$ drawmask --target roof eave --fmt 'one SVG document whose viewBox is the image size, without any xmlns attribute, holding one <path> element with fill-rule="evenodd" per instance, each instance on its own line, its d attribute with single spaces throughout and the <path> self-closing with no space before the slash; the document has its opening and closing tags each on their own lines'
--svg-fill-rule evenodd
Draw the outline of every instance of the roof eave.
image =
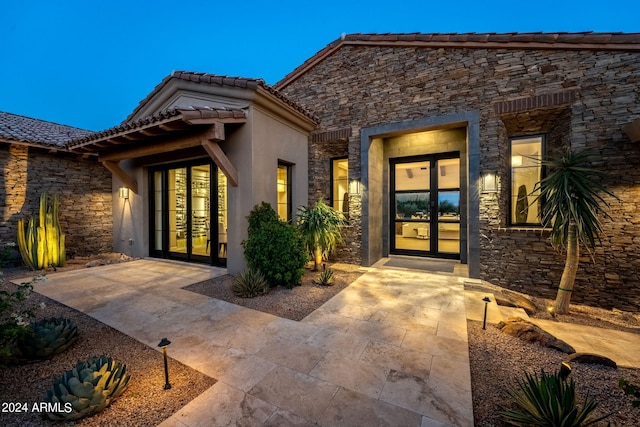
<svg viewBox="0 0 640 427">
<path fill-rule="evenodd" d="M 318 64 L 323 61 L 344 46 L 420 47 L 431 48 L 503 49 L 542 50 L 583 50 L 606 51 L 640 51 L 640 37 L 636 34 L 612 33 L 587 33 L 542 33 L 474 34 L 380 34 L 367 35 L 355 34 L 343 36 L 329 44 L 274 85 L 275 89 L 281 91 Z M 580 42 L 586 38 L 587 42 Z M 618 41 L 624 39 L 629 41 Z"/>
</svg>

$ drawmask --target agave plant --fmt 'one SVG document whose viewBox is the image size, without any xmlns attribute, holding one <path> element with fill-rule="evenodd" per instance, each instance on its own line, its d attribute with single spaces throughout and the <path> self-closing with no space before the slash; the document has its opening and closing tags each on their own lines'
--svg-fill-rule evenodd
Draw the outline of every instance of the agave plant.
<svg viewBox="0 0 640 427">
<path fill-rule="evenodd" d="M 22 357 L 28 359 L 44 359 L 49 358 L 66 350 L 77 340 L 78 336 L 77 326 L 73 321 L 63 318 L 47 318 L 34 323 L 29 326 L 31 333 L 22 340 L 19 345 Z"/>
<path fill-rule="evenodd" d="M 519 389 L 506 390 L 518 408 L 509 410 L 500 413 L 504 420 L 515 426 L 538 426 L 583 427 L 588 426 L 607 418 L 610 414 L 597 418 L 592 415 L 598 404 L 588 396 L 584 400 L 582 407 L 578 407 L 576 402 L 575 385 L 572 379 L 568 382 L 561 377 L 560 373 L 548 374 L 542 369 L 540 377 L 526 373 L 526 380 L 518 380 Z"/>
<path fill-rule="evenodd" d="M 335 283 L 334 282 L 335 279 L 333 270 L 329 269 L 328 270 L 324 270 L 319 276 L 318 280 L 318 284 L 322 286 L 331 286 Z"/>
<path fill-rule="evenodd" d="M 232 286 L 232 290 L 235 295 L 242 298 L 251 298 L 268 293 L 270 289 L 268 281 L 262 273 L 255 269 L 247 269 L 240 274 L 235 278 Z"/>
<path fill-rule="evenodd" d="M 50 419 L 56 421 L 67 421 L 76 420 L 102 411 L 127 388 L 130 378 L 126 370 L 126 366 L 102 354 L 98 357 L 92 357 L 77 364 L 75 368 L 64 373 L 59 379 L 55 380 L 52 388 L 46 393 L 45 402 L 56 404 L 62 408 L 63 412 L 51 412 L 47 414 Z M 70 410 L 64 411 L 70 404 Z"/>
</svg>

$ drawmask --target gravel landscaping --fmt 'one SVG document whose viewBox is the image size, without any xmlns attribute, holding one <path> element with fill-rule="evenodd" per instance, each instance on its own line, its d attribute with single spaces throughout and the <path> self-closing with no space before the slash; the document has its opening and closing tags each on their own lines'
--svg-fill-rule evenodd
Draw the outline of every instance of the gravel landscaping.
<svg viewBox="0 0 640 427">
<path fill-rule="evenodd" d="M 82 420 L 77 424 L 85 426 L 112 425 L 146 426 L 157 425 L 215 383 L 215 379 L 210 378 L 171 359 L 169 366 L 172 389 L 164 391 L 164 371 L 161 353 L 79 312 L 33 292 L 29 302 L 36 305 L 44 301 L 46 308 L 37 310 L 38 318 L 54 316 L 68 317 L 77 323 L 81 338 L 67 351 L 50 360 L 24 365 L 0 368 L 0 402 L 27 402 L 29 406 L 42 400 L 53 380 L 81 360 L 94 355 L 105 354 L 125 363 L 132 377 L 128 390 L 102 413 Z M 525 342 L 500 332 L 497 328 L 490 326 L 484 331 L 480 322 L 468 321 L 468 329 L 475 424 L 479 426 L 504 426 L 498 412 L 510 405 L 506 389 L 516 386 L 516 380 L 524 377 L 524 372 L 553 372 L 558 369 L 565 354 Z M 307 269 L 302 285 L 291 289 L 275 288 L 268 295 L 251 299 L 237 298 L 230 290 L 233 277 L 228 275 L 191 285 L 185 289 L 293 320 L 300 320 L 357 279 L 363 272 L 358 266 L 336 263 L 327 266 L 335 271 L 335 285 L 327 287 L 316 284 L 319 273 Z M 593 365 L 574 364 L 570 378 L 574 380 L 580 397 L 588 394 L 598 400 L 598 414 L 613 413 L 602 425 L 621 426 L 637 426 L 640 419 L 640 408 L 632 408 L 631 399 L 617 386 L 620 377 L 640 387 L 640 369 L 615 369 Z M 639 315 L 572 305 L 571 314 L 557 317 L 557 321 L 583 324 L 640 333 Z M 37 413 L 17 414 L 2 413 L 0 417 L 3 426 L 46 426 L 54 424 Z M 25 270 L 5 270 L 5 278 L 24 276 Z M 85 260 L 61 269 L 66 270 L 84 267 Z M 545 307 L 550 301 L 533 299 L 538 307 Z M 549 317 L 542 309 L 537 317 Z"/>
<path fill-rule="evenodd" d="M 285 318 L 297 321 L 301 320 L 354 281 L 364 273 L 359 266 L 342 263 L 327 264 L 327 269 L 333 270 L 335 274 L 335 283 L 331 286 L 322 286 L 317 283 L 320 271 L 313 271 L 308 267 L 303 277 L 301 286 L 297 286 L 290 289 L 281 286 L 273 289 L 266 295 L 254 298 L 242 298 L 235 296 L 231 290 L 234 276 L 226 275 L 191 285 L 184 288 L 193 292 Z"/>
<path fill-rule="evenodd" d="M 49 317 L 64 317 L 73 320 L 78 328 L 79 340 L 66 351 L 48 360 L 0 368 L 0 403 L 27 403 L 28 413 L 0 412 L 0 426 L 41 426 L 64 425 L 99 426 L 109 425 L 120 426 L 156 426 L 213 385 L 215 380 L 170 358 L 168 363 L 171 389 L 165 391 L 164 363 L 162 353 L 84 314 L 34 292 L 29 296 L 28 303 L 35 308 L 36 320 Z M 92 356 L 98 356 L 104 354 L 126 365 L 131 377 L 127 390 L 102 412 L 74 423 L 55 423 L 43 417 L 41 413 L 30 411 L 34 403 L 44 402 L 44 397 L 56 378 L 60 377 L 64 371 L 72 369 L 78 362 Z M 29 276 L 29 272 L 23 269 L 4 270 L 5 279 Z M 58 271 L 66 271 L 84 267 L 87 260 L 73 262 Z M 45 308 L 38 308 L 44 302 Z"/>
</svg>

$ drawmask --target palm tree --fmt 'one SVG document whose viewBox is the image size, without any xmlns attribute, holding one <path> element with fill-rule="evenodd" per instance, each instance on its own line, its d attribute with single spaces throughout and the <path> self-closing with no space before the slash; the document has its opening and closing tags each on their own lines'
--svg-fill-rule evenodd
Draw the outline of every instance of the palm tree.
<svg viewBox="0 0 640 427">
<path fill-rule="evenodd" d="M 568 312 L 571 294 L 573 290 L 579 261 L 579 247 L 581 243 L 589 250 L 593 249 L 603 230 L 597 215 L 601 214 L 610 218 L 603 208 L 611 206 L 600 194 L 604 193 L 617 199 L 615 195 L 604 187 L 596 178 L 603 173 L 588 166 L 587 161 L 590 154 L 586 151 L 576 152 L 569 149 L 557 159 L 542 162 L 550 170 L 548 175 L 536 184 L 534 192 L 539 191 L 538 195 L 529 206 L 542 199 L 542 206 L 539 214 L 543 226 L 547 227 L 551 226 L 551 242 L 555 248 L 566 247 L 567 252 L 564 270 L 560 282 L 554 307 L 555 312 L 561 314 Z"/>
<path fill-rule="evenodd" d="M 341 231 L 341 227 L 347 223 L 346 219 L 342 213 L 337 211 L 320 200 L 312 207 L 303 206 L 299 208 L 298 217 L 298 226 L 303 235 L 307 248 L 312 255 L 314 260 L 314 270 L 317 271 L 324 258 L 327 259 L 329 254 L 335 251 L 337 245 L 343 242 Z"/>
</svg>

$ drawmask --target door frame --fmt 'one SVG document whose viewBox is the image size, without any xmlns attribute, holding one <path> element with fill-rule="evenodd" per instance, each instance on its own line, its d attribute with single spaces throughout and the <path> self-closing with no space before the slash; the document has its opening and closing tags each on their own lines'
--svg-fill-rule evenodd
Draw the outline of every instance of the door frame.
<svg viewBox="0 0 640 427">
<path fill-rule="evenodd" d="M 432 153 L 401 157 L 389 158 L 389 190 L 388 194 L 389 204 L 389 253 L 392 254 L 451 259 L 461 259 L 462 245 L 457 253 L 438 252 L 438 203 L 437 199 L 438 191 L 445 191 L 454 189 L 442 188 L 438 188 L 438 170 L 434 166 L 439 160 L 456 159 L 460 159 L 460 151 L 452 151 L 454 152 Z M 395 196 L 396 192 L 395 185 L 395 167 L 397 164 L 417 162 L 426 162 L 430 162 L 430 176 L 429 197 L 430 207 L 429 222 L 430 240 L 429 251 L 406 249 L 396 249 L 396 243 L 395 239 L 396 233 Z M 460 198 L 463 198 L 462 189 L 462 183 L 455 189 L 460 193 Z M 462 233 L 462 218 L 460 221 L 460 233 Z M 458 241 L 462 241 L 461 235 Z"/>
<path fill-rule="evenodd" d="M 149 198 L 149 253 L 151 257 L 209 264 L 219 266 L 226 266 L 227 259 L 219 257 L 219 251 L 218 208 L 218 168 L 211 159 L 202 158 L 193 160 L 171 163 L 149 168 L 148 178 Z M 195 166 L 203 166 L 208 164 L 210 168 L 209 185 L 209 255 L 205 256 L 194 254 L 192 247 L 193 221 L 191 217 L 192 207 L 192 185 L 191 168 Z M 186 195 L 186 209 L 187 213 L 186 234 L 186 253 L 181 253 L 170 251 L 169 244 L 169 212 L 168 183 L 169 169 L 187 168 Z M 164 226 L 162 230 L 162 249 L 155 249 L 156 228 L 155 207 L 155 183 L 154 176 L 156 172 L 161 172 L 162 189 L 161 198 L 162 207 L 161 213 Z"/>
</svg>

